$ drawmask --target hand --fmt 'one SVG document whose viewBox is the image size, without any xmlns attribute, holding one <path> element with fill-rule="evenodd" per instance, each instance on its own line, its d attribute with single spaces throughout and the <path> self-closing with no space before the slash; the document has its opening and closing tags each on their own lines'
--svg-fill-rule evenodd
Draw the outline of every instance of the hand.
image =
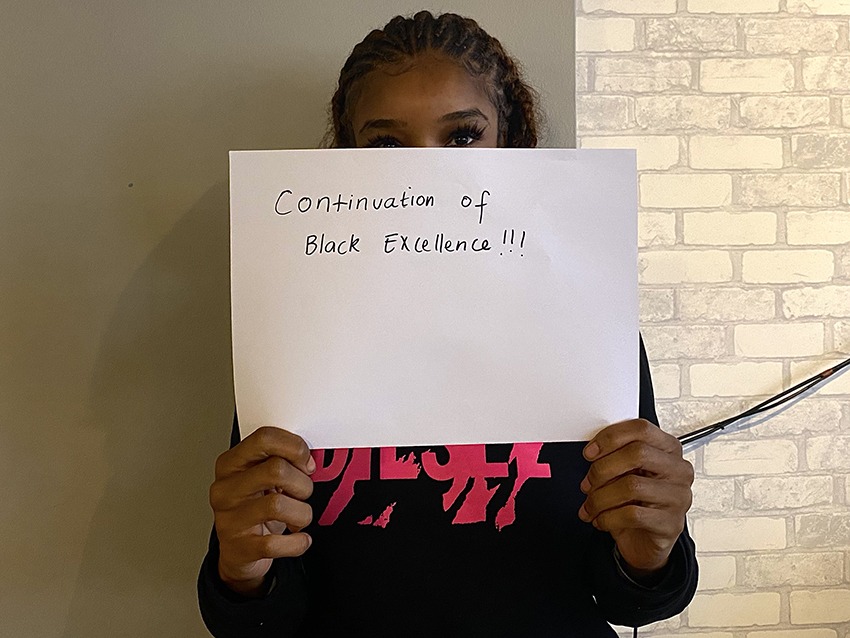
<svg viewBox="0 0 850 638">
<path fill-rule="evenodd" d="M 648 576 L 665 566 L 677 539 L 684 528 L 686 514 L 692 502 L 691 486 L 694 479 L 693 466 L 682 457 L 682 447 L 678 440 L 646 420 L 636 419 L 612 425 L 602 430 L 584 449 L 584 457 L 592 463 L 580 489 L 588 496 L 579 511 L 580 520 L 591 523 L 597 528 L 611 534 L 622 557 L 630 568 L 630 575 L 640 578 Z"/>
<path fill-rule="evenodd" d="M 316 467 L 306 443 L 301 437 L 276 427 L 263 427 L 254 432 L 237 445 L 218 457 L 215 469 L 215 480 L 210 488 L 210 503 L 214 512 L 215 526 L 220 544 L 218 571 L 223 582 L 234 591 L 247 595 L 254 595 L 261 591 L 264 578 L 274 558 L 302 555 L 312 543 L 309 535 L 300 531 L 312 521 L 312 508 L 304 501 L 312 494 L 313 484 L 310 478 Z M 293 533 L 281 535 L 287 529 Z"/>
</svg>

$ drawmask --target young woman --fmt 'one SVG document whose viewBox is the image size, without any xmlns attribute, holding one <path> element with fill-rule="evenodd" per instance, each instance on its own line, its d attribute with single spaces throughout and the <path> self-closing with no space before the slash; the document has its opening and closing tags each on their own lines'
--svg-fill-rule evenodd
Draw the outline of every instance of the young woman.
<svg viewBox="0 0 850 638">
<path fill-rule="evenodd" d="M 299 435 L 277 428 L 261 428 L 240 442 L 235 422 L 231 449 L 219 457 L 210 496 L 216 524 L 198 583 L 201 612 L 209 629 L 217 637 L 309 635 L 524 636 L 615 636 L 607 622 L 637 626 L 679 613 L 694 595 L 697 573 L 693 544 L 684 528 L 694 474 L 676 439 L 658 429 L 646 356 L 640 344 L 640 419 L 607 426 L 589 444 L 562 443 L 339 450 L 311 452 Z M 331 144 L 336 147 L 534 147 L 538 139 L 534 95 L 501 45 L 471 20 L 456 15 L 419 12 L 412 18 L 396 17 L 356 46 L 342 69 L 332 108 Z"/>
</svg>

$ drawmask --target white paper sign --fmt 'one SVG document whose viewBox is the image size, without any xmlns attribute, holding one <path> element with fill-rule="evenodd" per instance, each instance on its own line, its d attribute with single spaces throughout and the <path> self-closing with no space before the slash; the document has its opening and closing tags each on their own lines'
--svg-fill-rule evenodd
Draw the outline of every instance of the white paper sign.
<svg viewBox="0 0 850 638">
<path fill-rule="evenodd" d="M 276 425 L 301 434 L 313 448 L 401 446 L 589 439 L 600 427 L 637 415 L 638 379 L 636 173 L 634 151 L 535 149 L 355 149 L 292 151 L 239 151 L 231 153 L 231 237 L 232 319 L 235 396 L 243 437 L 262 425 Z"/>
</svg>

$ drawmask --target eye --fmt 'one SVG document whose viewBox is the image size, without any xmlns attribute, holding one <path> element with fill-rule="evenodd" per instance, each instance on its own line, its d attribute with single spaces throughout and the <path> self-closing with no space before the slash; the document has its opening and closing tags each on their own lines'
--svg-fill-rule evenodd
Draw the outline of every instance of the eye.
<svg viewBox="0 0 850 638">
<path fill-rule="evenodd" d="M 483 138 L 484 128 L 474 125 L 464 125 L 451 132 L 449 139 L 448 146 L 462 147 L 471 145 Z"/>
<path fill-rule="evenodd" d="M 366 146 L 372 148 L 395 148 L 402 147 L 402 145 L 398 139 L 392 136 L 387 135 L 383 135 L 368 139 Z"/>
</svg>

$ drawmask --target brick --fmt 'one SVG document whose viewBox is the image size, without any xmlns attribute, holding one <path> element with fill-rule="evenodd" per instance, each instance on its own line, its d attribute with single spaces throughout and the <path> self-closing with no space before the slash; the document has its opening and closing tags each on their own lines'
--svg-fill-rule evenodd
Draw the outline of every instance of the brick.
<svg viewBox="0 0 850 638">
<path fill-rule="evenodd" d="M 817 591 L 791 591 L 790 596 L 790 617 L 792 625 L 803 624 L 824 624 L 850 622 L 850 589 L 843 588 Z"/>
<path fill-rule="evenodd" d="M 701 552 L 716 552 L 770 550 L 783 549 L 787 546 L 785 520 L 781 518 L 759 517 L 747 518 L 704 518 L 694 521 L 694 538 Z M 721 625 L 727 624 L 720 620 L 722 616 L 717 619 Z"/>
<path fill-rule="evenodd" d="M 804 51 L 809 52 L 825 52 L 837 50 L 840 38 L 838 22 L 815 21 L 808 19 L 784 19 L 751 19 L 746 21 L 744 26 L 746 51 L 757 55 L 789 53 L 794 54 Z"/>
<path fill-rule="evenodd" d="M 786 318 L 791 319 L 810 317 L 820 318 L 825 317 L 850 317 L 850 286 L 835 286 L 807 287 L 784 291 L 782 295 L 783 308 Z"/>
<path fill-rule="evenodd" d="M 657 399 L 668 399 L 677 398 L 681 395 L 680 384 L 680 380 L 681 374 L 680 367 L 676 364 L 653 364 L 651 369 L 652 375 L 654 392 Z"/>
<path fill-rule="evenodd" d="M 775 315 L 775 302 L 776 296 L 772 289 L 712 288 L 683 289 L 679 290 L 679 310 L 681 319 L 685 321 L 749 321 L 773 319 Z"/>
<path fill-rule="evenodd" d="M 796 135 L 791 138 L 791 150 L 794 166 L 801 168 L 845 168 L 850 166 L 850 159 L 847 158 L 847 154 L 850 150 L 850 135 Z"/>
<path fill-rule="evenodd" d="M 798 546 L 806 548 L 826 548 L 831 549 L 850 548 L 850 514 L 807 514 L 796 517 L 796 540 Z"/>
<path fill-rule="evenodd" d="M 650 129 L 654 132 L 662 131 L 703 129 L 718 130 L 728 129 L 730 125 L 731 103 L 728 97 L 692 95 L 683 96 L 643 96 L 635 98 L 635 119 L 638 126 L 643 129 Z"/>
<path fill-rule="evenodd" d="M 688 609 L 689 626 L 696 627 L 762 626 L 778 624 L 780 616 L 780 594 L 771 592 L 732 594 L 725 593 L 711 594 L 696 594 Z"/>
<path fill-rule="evenodd" d="M 709 18 L 677 17 L 675 18 L 653 18 L 645 20 L 646 38 L 646 48 L 654 52 L 680 51 L 701 52 L 728 52 L 737 50 L 735 19 L 729 18 Z"/>
<path fill-rule="evenodd" d="M 806 441 L 806 457 L 810 470 L 832 470 L 843 471 L 850 470 L 850 436 L 823 436 L 812 438 Z"/>
<path fill-rule="evenodd" d="M 611 18 L 593 19 L 578 17 L 576 21 L 576 52 L 622 52 L 634 50 L 635 32 L 635 20 L 626 18 Z"/>
<path fill-rule="evenodd" d="M 840 203 L 841 182 L 839 174 L 786 173 L 741 175 L 741 187 L 740 204 L 752 206 L 809 206 L 813 207 L 836 206 Z"/>
<path fill-rule="evenodd" d="M 696 397 L 707 397 L 716 396 L 723 397 L 764 395 L 775 393 L 782 385 L 781 362 L 765 362 L 761 363 L 747 362 L 732 364 L 695 364 L 691 366 L 689 372 L 691 388 L 691 394 Z"/>
<path fill-rule="evenodd" d="M 826 586 L 840 584 L 843 580 L 843 555 L 838 551 L 828 553 L 808 553 L 755 555 L 743 557 L 741 584 L 745 586 L 759 588 L 777 587 L 785 585 L 798 586 Z"/>
<path fill-rule="evenodd" d="M 803 83 L 806 90 L 835 91 L 837 87 L 846 87 L 850 81 L 850 56 L 818 56 L 816 57 L 808 57 L 803 59 L 802 73 Z"/>
<path fill-rule="evenodd" d="M 795 167 L 802 168 L 844 168 L 850 166 L 850 135 L 836 135 L 807 134 L 792 136 L 792 160 Z"/>
<path fill-rule="evenodd" d="M 730 212 L 718 211 L 709 213 L 697 212 L 684 213 L 683 220 L 684 243 L 690 245 L 773 245 L 777 238 L 777 214 L 770 212 Z"/>
<path fill-rule="evenodd" d="M 641 211 L 638 220 L 638 246 L 642 248 L 656 246 L 673 246 L 676 242 L 676 219 L 674 213 Z"/>
<path fill-rule="evenodd" d="M 767 420 L 750 429 L 751 433 L 756 437 L 787 436 L 795 436 L 808 433 L 817 433 L 833 432 L 838 430 L 842 412 L 840 401 L 815 397 L 808 397 L 804 400 L 791 404 L 780 411 L 771 413 Z"/>
<path fill-rule="evenodd" d="M 824 354 L 824 327 L 822 323 L 792 323 L 788 324 L 749 324 L 734 326 L 734 340 L 735 354 L 741 357 L 749 358 L 768 357 L 801 357 L 819 355 Z"/>
<path fill-rule="evenodd" d="M 726 354 L 726 329 L 722 326 L 695 326 L 690 324 L 682 326 L 647 326 L 643 328 L 642 332 L 645 339 L 652 344 L 655 353 L 654 360 L 689 358 L 696 359 L 714 358 Z"/>
<path fill-rule="evenodd" d="M 758 169 L 783 168 L 783 155 L 782 138 L 776 137 L 746 135 L 724 136 L 709 136 L 695 135 L 689 140 L 689 164 L 692 168 L 703 169 L 744 169 L 749 168 Z"/>
<path fill-rule="evenodd" d="M 850 212 L 846 211 L 794 211 L 786 214 L 787 243 L 791 245 L 840 245 L 850 242 Z"/>
<path fill-rule="evenodd" d="M 842 97 L 841 102 L 842 124 L 845 128 L 850 127 L 850 98 L 846 97 Z"/>
<path fill-rule="evenodd" d="M 677 165 L 679 161 L 679 139 L 674 136 L 657 135 L 653 136 L 646 135 L 642 136 L 610 136 L 600 137 L 586 136 L 581 139 L 581 148 L 611 148 L 615 149 L 630 148 L 636 149 L 638 170 L 665 170 Z"/>
<path fill-rule="evenodd" d="M 850 0 L 787 0 L 787 11 L 790 13 L 797 13 L 809 15 L 850 15 Z"/>
<path fill-rule="evenodd" d="M 742 123 L 749 129 L 776 128 L 784 129 L 813 126 L 827 126 L 830 122 L 830 104 L 828 96 L 753 96 L 741 98 L 739 108 Z"/>
<path fill-rule="evenodd" d="M 692 512 L 727 513 L 734 508 L 735 484 L 734 479 L 710 479 L 701 477 L 692 485 L 693 499 Z"/>
<path fill-rule="evenodd" d="M 850 354 L 850 322 L 846 321 L 838 321 L 833 324 L 833 341 L 834 349 L 839 352 Z"/>
<path fill-rule="evenodd" d="M 576 92 L 585 92 L 589 90 L 588 78 L 589 66 L 589 62 L 588 58 L 582 56 L 576 57 Z"/>
<path fill-rule="evenodd" d="M 775 439 L 775 440 L 730 441 L 716 440 L 704 449 L 704 470 L 707 475 L 716 476 L 726 476 L 779 474 L 796 471 L 798 467 L 798 454 L 796 444 L 792 441 Z"/>
<path fill-rule="evenodd" d="M 650 173 L 639 176 L 640 205 L 647 208 L 705 208 L 725 206 L 731 202 L 732 188 L 731 176 L 726 174 L 663 174 Z"/>
<path fill-rule="evenodd" d="M 641 284 L 668 284 L 725 282 L 731 280 L 733 274 L 731 256 L 725 251 L 717 250 L 713 251 L 659 251 L 645 252 L 639 255 L 639 278 Z"/>
<path fill-rule="evenodd" d="M 840 363 L 843 360 L 833 360 L 810 359 L 803 361 L 791 363 L 791 377 L 795 382 L 799 382 L 822 372 Z M 818 387 L 818 394 L 825 397 L 839 395 L 850 394 L 850 372 L 845 368 L 838 373 L 831 377 L 822 385 Z"/>
<path fill-rule="evenodd" d="M 751 632 L 747 633 L 747 638 L 837 638 L 837 634 L 834 630 L 828 629 L 795 629 L 791 630 L 781 630 L 759 631 Z"/>
<path fill-rule="evenodd" d="M 656 322 L 665 321 L 673 318 L 675 312 L 674 297 L 674 292 L 671 290 L 656 290 L 643 288 L 639 291 L 640 313 L 641 322 Z"/>
<path fill-rule="evenodd" d="M 779 0 L 688 0 L 687 4 L 687 8 L 690 13 L 727 13 L 736 14 L 759 13 L 777 13 L 779 10 Z"/>
<path fill-rule="evenodd" d="M 747 251 L 743 254 L 742 281 L 754 283 L 794 283 L 825 282 L 830 280 L 834 274 L 834 256 L 832 252 L 825 250 L 786 250 Z"/>
<path fill-rule="evenodd" d="M 791 91 L 794 87 L 794 69 L 791 60 L 772 58 L 746 59 L 735 58 L 704 59 L 700 66 L 700 87 L 704 92 L 713 93 L 777 93 Z"/>
<path fill-rule="evenodd" d="M 743 493 L 744 505 L 747 509 L 762 510 L 789 509 L 831 504 L 833 500 L 833 481 L 831 476 L 796 476 L 794 477 L 762 477 L 745 480 L 743 484 Z"/>
<path fill-rule="evenodd" d="M 629 97 L 619 96 L 577 95 L 576 99 L 577 119 L 577 125 L 580 132 L 586 130 L 618 130 L 630 128 L 629 103 Z"/>
<path fill-rule="evenodd" d="M 692 75 L 691 64 L 684 60 L 617 58 L 599 58 L 596 62 L 596 72 L 594 89 L 599 92 L 611 92 L 615 93 L 634 92 L 655 93 L 674 90 L 686 90 L 690 88 Z"/>
<path fill-rule="evenodd" d="M 615 13 L 620 13 L 632 15 L 637 14 L 668 14 L 675 13 L 677 9 L 676 0 L 582 0 L 582 7 L 585 12 L 605 11 Z"/>
<path fill-rule="evenodd" d="M 736 562 L 734 556 L 704 556 L 699 559 L 699 591 L 718 589 L 726 589 L 734 586 L 736 577 Z"/>
<path fill-rule="evenodd" d="M 850 279 L 850 246 L 846 245 L 835 247 L 835 252 L 838 259 L 837 270 L 837 278 L 839 281 L 846 282 Z M 850 181 L 850 174 L 847 175 Z"/>
</svg>

